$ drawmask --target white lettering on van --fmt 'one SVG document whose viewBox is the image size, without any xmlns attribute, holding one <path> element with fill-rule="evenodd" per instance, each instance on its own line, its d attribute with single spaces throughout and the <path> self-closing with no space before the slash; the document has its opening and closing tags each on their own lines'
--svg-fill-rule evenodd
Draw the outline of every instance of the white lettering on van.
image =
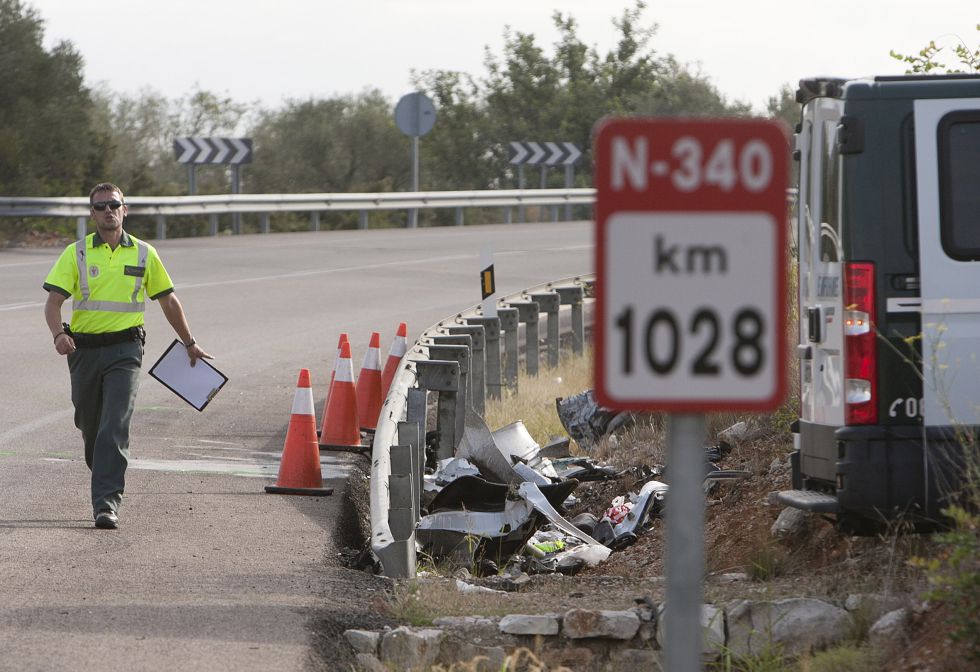
<svg viewBox="0 0 980 672">
<path fill-rule="evenodd" d="M 836 297 L 840 296 L 840 279 L 836 276 L 817 276 L 817 296 L 821 298 Z"/>
<path fill-rule="evenodd" d="M 922 417 L 923 407 L 922 399 L 913 398 L 909 398 L 898 398 L 893 401 L 889 408 L 889 416 L 893 418 L 898 417 L 901 413 L 904 417 L 913 418 Z"/>
</svg>

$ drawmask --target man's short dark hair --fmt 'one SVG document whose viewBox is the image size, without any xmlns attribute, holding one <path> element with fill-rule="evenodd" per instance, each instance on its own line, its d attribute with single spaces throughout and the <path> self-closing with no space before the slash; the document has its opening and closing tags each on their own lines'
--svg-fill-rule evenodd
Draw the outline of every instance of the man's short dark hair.
<svg viewBox="0 0 980 672">
<path fill-rule="evenodd" d="M 95 185 L 91 190 L 89 196 L 90 204 L 92 203 L 94 194 L 100 191 L 117 191 L 124 202 L 124 193 L 119 187 L 112 183 L 108 182 L 102 182 Z"/>
</svg>

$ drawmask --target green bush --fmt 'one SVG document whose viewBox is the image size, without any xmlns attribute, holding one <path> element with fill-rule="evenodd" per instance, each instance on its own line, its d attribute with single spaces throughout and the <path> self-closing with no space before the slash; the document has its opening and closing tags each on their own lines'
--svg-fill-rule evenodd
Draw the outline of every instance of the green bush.
<svg viewBox="0 0 980 672">
<path fill-rule="evenodd" d="M 953 523 L 953 529 L 935 537 L 941 548 L 937 556 L 931 558 L 913 557 L 912 564 L 924 570 L 930 586 L 926 594 L 927 599 L 944 602 L 950 609 L 949 629 L 951 639 L 965 646 L 965 657 L 970 661 L 980 663 L 980 515 L 955 506 L 943 510 Z"/>
</svg>

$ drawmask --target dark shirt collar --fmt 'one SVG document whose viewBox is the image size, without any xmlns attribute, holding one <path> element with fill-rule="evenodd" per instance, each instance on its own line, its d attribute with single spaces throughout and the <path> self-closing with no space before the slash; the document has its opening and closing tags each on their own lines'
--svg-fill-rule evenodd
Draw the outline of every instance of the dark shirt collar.
<svg viewBox="0 0 980 672">
<path fill-rule="evenodd" d="M 130 247 L 134 245 L 128 233 L 123 230 L 120 240 L 120 244 L 125 247 Z M 97 229 L 93 234 L 92 247 L 94 248 L 102 245 L 107 244 L 101 237 Z"/>
</svg>

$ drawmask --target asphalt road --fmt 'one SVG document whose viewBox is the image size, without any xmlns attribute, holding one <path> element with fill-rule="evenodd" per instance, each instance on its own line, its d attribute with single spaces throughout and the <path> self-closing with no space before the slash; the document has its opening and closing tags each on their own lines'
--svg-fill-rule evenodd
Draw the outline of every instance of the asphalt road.
<svg viewBox="0 0 980 672">
<path fill-rule="evenodd" d="M 61 249 L 0 249 L 0 670 L 290 670 L 335 669 L 337 661 L 325 658 L 323 640 L 336 637 L 329 624 L 355 626 L 365 615 L 377 583 L 339 565 L 334 532 L 341 512 L 341 492 L 353 455 L 323 455 L 323 475 L 336 495 L 320 498 L 267 495 L 262 487 L 275 481 L 299 369 L 311 368 L 318 417 L 340 332 L 350 334 L 356 373 L 372 330 L 381 332 L 383 359 L 400 320 L 408 323 L 410 342 L 429 325 L 479 302 L 480 250 L 493 248 L 498 292 L 505 294 L 536 284 L 592 271 L 592 224 L 579 222 L 405 230 L 302 233 L 168 240 L 155 243 L 173 279 L 196 339 L 231 380 L 205 411 L 199 414 L 145 373 L 174 337 L 157 305 L 148 306 L 144 371 L 133 422 L 132 455 L 118 531 L 96 530 L 92 525 L 88 479 L 79 432 L 74 428 L 66 362 L 54 350 L 41 313 L 45 294 L 40 285 Z"/>
</svg>

